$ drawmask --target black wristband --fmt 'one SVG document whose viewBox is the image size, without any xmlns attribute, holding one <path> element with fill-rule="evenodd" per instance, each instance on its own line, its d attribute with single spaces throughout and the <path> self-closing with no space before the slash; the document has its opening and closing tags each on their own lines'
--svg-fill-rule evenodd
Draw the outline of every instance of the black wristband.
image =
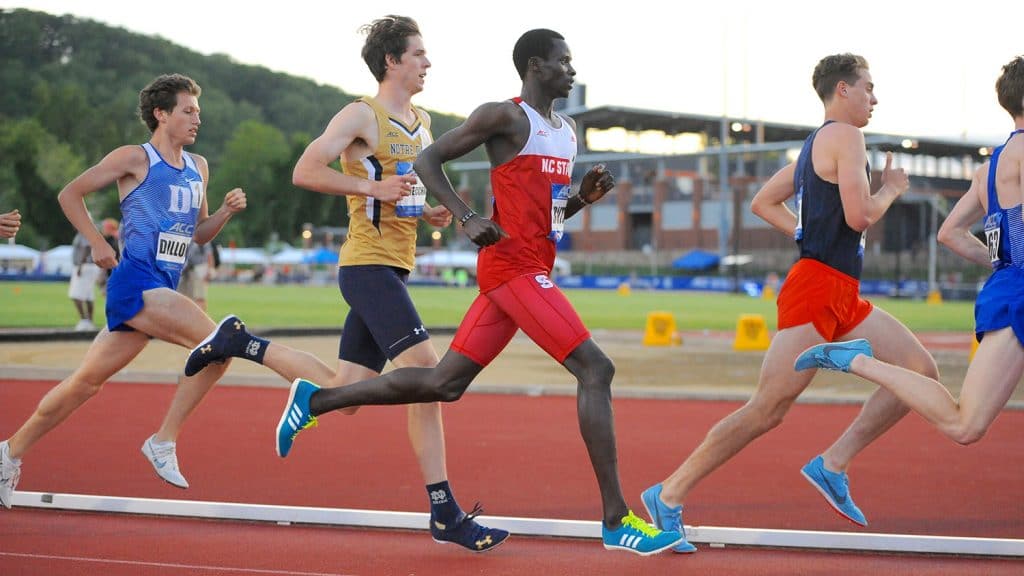
<svg viewBox="0 0 1024 576">
<path fill-rule="evenodd" d="M 469 211 L 463 216 L 458 220 L 461 225 L 465 225 L 470 219 L 477 215 L 474 211 Z"/>
</svg>

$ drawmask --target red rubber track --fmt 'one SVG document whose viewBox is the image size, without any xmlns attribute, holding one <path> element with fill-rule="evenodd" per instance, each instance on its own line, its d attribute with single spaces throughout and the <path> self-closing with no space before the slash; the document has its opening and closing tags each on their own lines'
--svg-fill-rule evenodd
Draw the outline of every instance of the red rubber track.
<svg viewBox="0 0 1024 576">
<path fill-rule="evenodd" d="M 596 541 L 515 537 L 492 553 L 477 555 L 434 543 L 425 532 L 289 526 L 16 509 L 0 511 L 0 574 L 246 574 L 250 573 L 371 574 L 598 574 L 646 569 L 741 574 L 987 573 L 1020 573 L 1021 561 L 703 547 L 696 556 L 643 558 L 603 551 Z M 26 455 L 20 489 L 32 491 L 426 512 L 426 494 L 405 433 L 404 407 L 365 408 L 357 416 L 326 415 L 318 428 L 303 431 L 287 461 L 276 457 L 271 438 L 288 393 L 283 389 L 217 387 L 193 416 L 179 440 L 179 461 L 193 487 L 183 492 L 158 480 L 138 448 L 157 427 L 174 390 L 170 385 L 112 383 Z M 966 448 L 951 443 L 913 413 L 863 453 L 851 470 L 851 491 L 868 518 L 871 532 L 1024 539 L 1024 451 L 1024 411 L 1006 411 L 981 443 Z M 598 493 L 577 428 L 575 398 L 471 395 L 445 408 L 450 480 L 464 509 L 481 499 L 490 515 L 598 520 Z M 717 471 L 689 496 L 685 522 L 696 525 L 840 531 L 857 529 L 834 514 L 799 474 L 799 467 L 830 443 L 857 414 L 857 406 L 796 405 L 783 424 Z M 628 502 L 640 513 L 639 492 L 674 469 L 718 419 L 738 407 L 737 403 L 620 399 L 615 404 L 622 484 Z M 0 381 L 0 437 L 8 437 L 54 383 Z"/>
</svg>

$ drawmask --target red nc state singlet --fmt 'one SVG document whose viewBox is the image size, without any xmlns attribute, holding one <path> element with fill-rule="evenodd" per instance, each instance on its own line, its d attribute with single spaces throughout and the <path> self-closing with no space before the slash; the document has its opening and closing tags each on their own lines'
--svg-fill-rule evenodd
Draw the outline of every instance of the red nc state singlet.
<svg viewBox="0 0 1024 576">
<path fill-rule="evenodd" d="M 486 292 L 515 277 L 530 273 L 550 274 L 554 261 L 557 242 L 563 234 L 565 211 L 571 188 L 571 176 L 578 146 L 574 131 L 566 119 L 559 115 L 560 124 L 558 128 L 553 127 L 535 110 L 519 98 L 512 100 L 521 107 L 530 121 L 530 136 L 522 150 L 511 160 L 491 170 L 491 182 L 494 199 L 493 219 L 511 236 L 481 250 L 478 259 L 478 281 L 481 292 Z"/>
</svg>

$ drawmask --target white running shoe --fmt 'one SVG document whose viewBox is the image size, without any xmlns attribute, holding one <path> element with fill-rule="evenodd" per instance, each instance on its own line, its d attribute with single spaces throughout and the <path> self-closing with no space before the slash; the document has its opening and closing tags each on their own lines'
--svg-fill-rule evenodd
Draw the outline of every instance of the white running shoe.
<svg viewBox="0 0 1024 576">
<path fill-rule="evenodd" d="M 9 446 L 7 440 L 0 443 L 0 503 L 4 507 L 9 509 L 12 505 L 13 492 L 20 478 L 20 458 L 16 461 L 9 456 Z"/>
<path fill-rule="evenodd" d="M 155 435 L 148 438 L 142 446 L 141 451 L 149 460 L 159 477 L 174 486 L 185 489 L 190 485 L 180 472 L 176 455 L 176 443 L 170 442 L 158 443 L 154 441 Z"/>
</svg>

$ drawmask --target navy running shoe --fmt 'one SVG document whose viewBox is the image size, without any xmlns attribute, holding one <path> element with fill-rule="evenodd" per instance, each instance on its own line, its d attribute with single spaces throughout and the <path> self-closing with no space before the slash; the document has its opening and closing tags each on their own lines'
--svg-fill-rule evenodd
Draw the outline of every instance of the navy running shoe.
<svg viewBox="0 0 1024 576">
<path fill-rule="evenodd" d="M 186 363 L 184 372 L 186 376 L 193 376 L 209 365 L 215 363 L 222 363 L 232 356 L 231 351 L 231 346 L 235 338 L 241 335 L 248 335 L 245 329 L 245 324 L 237 317 L 232 314 L 223 319 L 212 333 L 191 351 Z"/>
<path fill-rule="evenodd" d="M 432 517 L 430 523 L 430 531 L 434 540 L 439 543 L 454 543 L 474 552 L 485 552 L 495 548 L 507 540 L 510 534 L 508 531 L 495 528 L 489 528 L 476 522 L 475 518 L 484 512 L 478 501 L 469 513 L 461 513 L 455 521 L 447 524 L 443 524 Z"/>
<path fill-rule="evenodd" d="M 801 473 L 824 498 L 831 507 L 843 517 L 860 526 L 867 526 L 867 521 L 864 515 L 854 502 L 850 494 L 848 484 L 848 477 L 845 472 L 837 473 L 825 469 L 823 462 L 823 457 L 819 455 L 813 459 L 801 469 Z"/>
<path fill-rule="evenodd" d="M 642 501 L 654 526 L 661 530 L 678 532 L 684 535 L 684 539 L 671 548 L 673 552 L 683 554 L 695 553 L 698 549 L 685 539 L 685 532 L 682 520 L 683 506 L 669 507 L 661 500 L 662 484 L 658 483 L 642 492 Z"/>
</svg>

